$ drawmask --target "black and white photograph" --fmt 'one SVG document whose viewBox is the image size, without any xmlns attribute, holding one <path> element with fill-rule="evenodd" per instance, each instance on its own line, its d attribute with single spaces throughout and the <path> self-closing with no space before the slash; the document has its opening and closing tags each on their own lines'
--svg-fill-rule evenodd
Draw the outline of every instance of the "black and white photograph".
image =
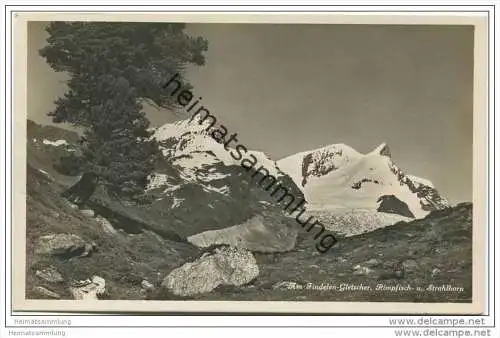
<svg viewBox="0 0 500 338">
<path fill-rule="evenodd" d="M 473 305 L 477 301 L 474 282 L 484 263 L 473 259 L 473 230 L 486 225 L 474 223 L 475 191 L 483 186 L 474 179 L 475 110 L 474 99 L 475 25 L 462 24 L 380 24 L 164 21 L 96 20 L 90 18 L 79 20 L 27 21 L 26 138 L 24 269 L 24 299 L 48 301 L 52 304 L 106 304 L 110 301 L 138 301 L 142 304 L 182 304 L 191 301 L 211 303 L 218 313 L 227 310 L 216 302 L 282 302 L 315 304 L 370 303 Z"/>
</svg>

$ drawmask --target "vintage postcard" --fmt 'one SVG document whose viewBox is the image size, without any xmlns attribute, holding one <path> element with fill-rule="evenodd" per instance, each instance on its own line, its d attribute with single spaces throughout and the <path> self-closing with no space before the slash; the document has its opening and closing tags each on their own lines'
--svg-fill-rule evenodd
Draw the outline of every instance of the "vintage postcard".
<svg viewBox="0 0 500 338">
<path fill-rule="evenodd" d="M 487 17 L 481 16 L 340 15 L 204 13 L 25 13 L 14 15 L 14 142 L 13 307 L 15 311 L 278 313 L 420 313 L 477 314 L 483 311 L 485 293 L 486 173 L 487 87 Z"/>
</svg>

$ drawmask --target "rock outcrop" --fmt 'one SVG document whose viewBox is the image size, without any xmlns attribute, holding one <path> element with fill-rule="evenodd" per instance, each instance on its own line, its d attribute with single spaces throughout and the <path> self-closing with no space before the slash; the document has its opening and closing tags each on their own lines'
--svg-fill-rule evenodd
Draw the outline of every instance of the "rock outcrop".
<svg viewBox="0 0 500 338">
<path fill-rule="evenodd" d="M 377 211 L 381 212 L 390 213 L 396 214 L 411 218 L 415 218 L 414 214 L 410 210 L 407 204 L 399 199 L 393 195 L 385 195 L 380 197 L 377 201 L 379 204 Z"/>
</svg>

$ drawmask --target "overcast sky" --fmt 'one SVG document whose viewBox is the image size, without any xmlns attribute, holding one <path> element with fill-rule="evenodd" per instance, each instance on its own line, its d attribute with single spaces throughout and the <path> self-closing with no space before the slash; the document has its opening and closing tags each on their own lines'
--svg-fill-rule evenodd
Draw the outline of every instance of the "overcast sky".
<svg viewBox="0 0 500 338">
<path fill-rule="evenodd" d="M 233 133 L 238 132 L 240 142 L 250 148 L 264 151 L 275 160 L 294 153 L 334 143 L 344 143 L 363 153 L 370 151 L 384 141 L 390 146 L 395 163 L 408 173 L 430 179 L 441 193 L 453 202 L 472 200 L 472 130 L 473 28 L 469 26 L 311 25 L 227 24 L 190 24 L 187 29 L 191 34 L 204 36 L 209 42 L 206 66 L 188 69 L 187 77 L 194 87 L 193 95 L 203 97 L 202 103 Z M 46 113 L 53 108 L 53 100 L 64 92 L 64 75 L 54 73 L 36 51 L 45 44 L 44 23 L 31 23 L 29 28 L 28 93 L 28 117 L 40 123 L 51 123 Z M 171 112 L 150 110 L 149 116 L 154 125 L 160 125 L 177 119 Z"/>
</svg>

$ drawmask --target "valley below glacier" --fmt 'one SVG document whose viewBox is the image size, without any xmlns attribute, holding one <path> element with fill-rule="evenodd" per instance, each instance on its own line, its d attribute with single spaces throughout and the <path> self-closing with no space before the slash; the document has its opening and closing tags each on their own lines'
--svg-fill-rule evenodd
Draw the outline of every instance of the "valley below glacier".
<svg viewBox="0 0 500 338">
<path fill-rule="evenodd" d="M 226 156 L 220 144 L 214 143 L 198 126 L 191 128 L 182 122 L 159 128 L 156 135 L 161 141 L 164 156 L 159 163 L 147 191 L 149 202 L 142 205 L 115 199 L 99 187 L 86 205 L 75 205 L 60 195 L 82 177 L 59 170 L 58 159 L 66 153 L 78 150 L 76 134 L 62 129 L 42 126 L 28 122 L 27 222 L 26 227 L 26 297 L 30 299 L 197 300 L 403 302 L 472 302 L 472 203 L 449 204 L 428 181 L 403 173 L 394 163 L 385 144 L 365 156 L 343 145 L 334 145 L 298 155 L 283 161 L 263 160 L 281 182 L 308 198 L 307 211 L 338 236 L 338 242 L 325 253 L 317 252 L 314 236 L 301 228 L 293 218 L 286 215 L 271 196 Z"/>
</svg>

